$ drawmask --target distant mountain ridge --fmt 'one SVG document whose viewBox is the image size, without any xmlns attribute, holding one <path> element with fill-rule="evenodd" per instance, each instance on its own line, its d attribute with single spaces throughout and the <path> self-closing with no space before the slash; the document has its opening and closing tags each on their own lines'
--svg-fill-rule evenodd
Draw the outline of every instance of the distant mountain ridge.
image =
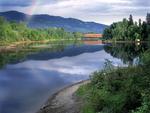
<svg viewBox="0 0 150 113">
<path fill-rule="evenodd" d="M 28 27 L 35 28 L 42 28 L 55 27 L 59 27 L 63 28 L 68 31 L 75 32 L 81 32 L 85 33 L 90 32 L 98 33 L 102 33 L 103 31 L 107 26 L 107 25 L 97 23 L 93 22 L 85 22 L 77 19 L 71 18 L 66 18 L 58 16 L 52 16 L 44 14 L 37 15 L 33 15 L 31 16 L 20 12 L 14 11 L 9 11 L 5 12 L 0 12 L 0 16 L 6 17 L 5 18 L 9 21 L 13 21 L 20 22 L 22 21 L 27 23 Z"/>
</svg>

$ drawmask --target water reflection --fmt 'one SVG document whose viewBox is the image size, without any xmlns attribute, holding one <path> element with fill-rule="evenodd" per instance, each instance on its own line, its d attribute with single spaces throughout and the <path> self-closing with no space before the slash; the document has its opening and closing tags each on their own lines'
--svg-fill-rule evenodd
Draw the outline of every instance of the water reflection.
<svg viewBox="0 0 150 113">
<path fill-rule="evenodd" d="M 92 45 L 103 44 L 103 41 L 101 40 L 92 40 L 94 41 L 88 40 L 83 40 L 84 45 L 85 44 Z"/>
<path fill-rule="evenodd" d="M 36 43 L 28 43 L 30 44 L 25 44 L 14 47 L 16 48 L 6 49 L 0 49 L 1 50 L 0 53 L 0 68 L 4 67 L 6 65 L 4 64 L 19 62 L 24 61 L 28 55 L 33 54 L 44 51 L 49 51 L 53 52 L 58 51 L 63 51 L 64 47 L 66 47 L 66 45 L 65 44 L 53 43 L 55 44 L 47 43 L 42 44 Z"/>
<path fill-rule="evenodd" d="M 107 53 L 111 54 L 112 57 L 113 55 L 113 57 L 121 59 L 123 62 L 124 63 L 129 65 L 133 65 L 135 60 L 140 58 L 140 55 L 149 48 L 147 44 L 145 43 L 113 43 L 115 44 L 110 44 L 105 46 L 104 49 Z"/>
<path fill-rule="evenodd" d="M 128 44 L 122 43 L 118 44 L 100 45 L 101 44 L 93 45 L 70 45 L 58 44 L 60 45 L 54 44 L 55 45 L 49 44 L 42 44 L 42 46 L 38 44 L 33 44 L 21 48 L 11 52 L 1 52 L 0 57 L 0 62 L 1 66 L 0 75 L 0 113 L 35 113 L 43 104 L 49 97 L 53 93 L 65 86 L 72 84 L 79 81 L 89 79 L 89 74 L 99 69 L 102 69 L 104 65 L 105 59 L 111 60 L 115 66 L 123 66 L 124 63 L 132 65 L 137 57 L 138 59 L 140 55 L 149 48 L 146 44 Z"/>
<path fill-rule="evenodd" d="M 86 45 L 82 45 L 80 46 L 69 46 L 61 48 L 55 49 L 51 49 L 46 47 L 44 50 L 39 48 L 37 49 L 32 49 L 31 47 L 25 48 L 18 52 L 6 53 L 0 55 L 4 63 L 0 63 L 5 65 L 0 71 L 0 113 L 33 113 L 37 111 L 49 97 L 53 93 L 61 88 L 73 83 L 90 78 L 89 77 L 89 74 L 96 70 L 103 68 L 104 63 L 106 58 L 112 60 L 114 65 L 123 65 L 121 60 L 114 58 L 103 50 L 103 45 L 92 45 L 94 46 Z"/>
</svg>

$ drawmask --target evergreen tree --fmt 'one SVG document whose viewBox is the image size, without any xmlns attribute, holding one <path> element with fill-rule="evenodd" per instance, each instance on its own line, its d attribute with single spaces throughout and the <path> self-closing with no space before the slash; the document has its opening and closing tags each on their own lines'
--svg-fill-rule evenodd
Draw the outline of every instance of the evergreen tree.
<svg viewBox="0 0 150 113">
<path fill-rule="evenodd" d="M 130 15 L 129 18 L 129 25 L 133 25 L 134 24 L 132 15 Z"/>
<path fill-rule="evenodd" d="M 142 23 L 140 18 L 139 21 L 139 27 L 141 27 Z"/>
<path fill-rule="evenodd" d="M 148 36 L 147 33 L 147 26 L 146 22 L 143 22 L 142 27 L 141 36 L 143 40 L 146 40 Z"/>
</svg>

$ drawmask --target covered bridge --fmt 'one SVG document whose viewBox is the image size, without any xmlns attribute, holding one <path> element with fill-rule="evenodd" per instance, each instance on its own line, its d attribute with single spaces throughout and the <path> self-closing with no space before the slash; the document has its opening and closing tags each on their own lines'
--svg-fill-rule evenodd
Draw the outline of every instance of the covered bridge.
<svg viewBox="0 0 150 113">
<path fill-rule="evenodd" d="M 83 40 L 98 40 L 102 39 L 103 35 L 101 34 L 84 34 L 83 36 Z"/>
</svg>

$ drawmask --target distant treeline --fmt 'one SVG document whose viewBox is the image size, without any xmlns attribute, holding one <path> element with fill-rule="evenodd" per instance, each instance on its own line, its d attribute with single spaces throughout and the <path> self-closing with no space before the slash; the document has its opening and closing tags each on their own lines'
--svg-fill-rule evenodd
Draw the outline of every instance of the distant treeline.
<svg viewBox="0 0 150 113">
<path fill-rule="evenodd" d="M 64 40 L 73 39 L 77 39 L 81 37 L 81 34 L 76 32 L 70 33 L 72 32 L 67 32 L 62 28 L 56 28 L 40 29 L 32 29 L 27 27 L 25 23 L 21 23 L 11 22 L 6 21 L 3 17 L 0 17 L 0 42 L 8 42 L 25 41 L 38 41 L 42 40 L 59 39 L 66 39 Z"/>
<path fill-rule="evenodd" d="M 125 17 L 121 22 L 114 23 L 109 26 L 111 27 L 109 27 L 104 30 L 103 37 L 108 40 L 121 41 L 134 41 L 138 39 L 144 41 L 150 40 L 150 18 L 148 13 L 147 16 L 147 21 L 142 22 L 140 18 L 139 21 L 140 22 L 134 22 L 133 17 L 132 19 L 132 15 L 131 14 L 128 21 Z"/>
</svg>

